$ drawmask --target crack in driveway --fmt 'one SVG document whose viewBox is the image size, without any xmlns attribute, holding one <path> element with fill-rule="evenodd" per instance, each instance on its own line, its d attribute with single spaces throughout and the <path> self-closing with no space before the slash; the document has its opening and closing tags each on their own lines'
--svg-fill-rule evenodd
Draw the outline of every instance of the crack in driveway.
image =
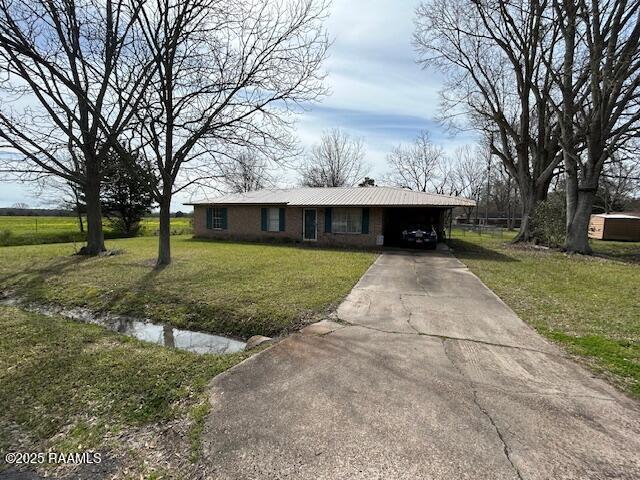
<svg viewBox="0 0 640 480">
<path fill-rule="evenodd" d="M 565 359 L 566 357 L 558 353 L 544 351 L 533 348 L 522 346 L 499 343 L 465 337 L 457 337 L 441 334 L 426 333 L 418 330 L 411 323 L 410 326 L 416 332 L 406 332 L 379 328 L 364 324 L 354 322 L 341 317 L 340 316 L 340 321 L 351 326 L 359 327 L 383 333 L 402 335 L 409 335 L 424 336 L 432 338 L 442 339 L 475 343 L 490 346 L 514 349 L 547 355 L 553 357 Z"/>
<path fill-rule="evenodd" d="M 411 322 L 411 321 L 413 314 L 412 312 L 409 312 L 407 319 L 407 322 L 410 328 L 411 328 L 417 333 L 415 334 L 421 335 L 421 333 Z"/>
<path fill-rule="evenodd" d="M 316 335 L 319 336 L 327 336 L 335 333 L 347 327 L 359 327 L 381 333 L 396 335 L 423 336 L 430 338 L 434 338 L 443 341 L 457 341 L 475 343 L 491 346 L 518 349 L 532 352 L 559 358 L 566 359 L 564 356 L 551 353 L 528 348 L 487 342 L 465 338 L 460 338 L 440 335 L 421 333 L 401 332 L 384 330 L 339 319 L 344 325 L 340 328 L 324 333 Z M 601 396 L 578 394 L 567 392 L 545 392 L 530 390 L 526 391 L 518 390 L 507 390 L 491 383 L 475 383 L 478 385 L 491 388 L 506 394 L 521 395 L 531 395 L 543 397 L 561 397 L 582 398 L 603 401 L 616 402 L 614 398 Z"/>
<path fill-rule="evenodd" d="M 473 396 L 472 395 L 473 402 L 481 413 L 487 418 L 495 430 L 498 437 L 503 446 L 504 455 L 512 467 L 518 479 L 524 480 L 524 478 L 521 474 L 518 468 L 511 457 L 511 451 L 502 433 L 489 412 L 482 406 L 478 400 L 477 390 L 474 383 L 463 371 L 456 363 L 450 354 L 447 348 L 447 339 L 443 338 L 442 340 L 443 348 L 445 355 L 452 365 L 468 383 L 471 388 Z"/>
<path fill-rule="evenodd" d="M 415 334 L 420 334 L 420 331 L 411 323 L 411 319 L 413 314 L 412 310 L 405 304 L 405 302 L 403 294 L 400 294 L 399 297 L 402 308 L 405 312 L 407 314 L 407 318 L 406 320 L 409 327 L 417 333 Z"/>
</svg>

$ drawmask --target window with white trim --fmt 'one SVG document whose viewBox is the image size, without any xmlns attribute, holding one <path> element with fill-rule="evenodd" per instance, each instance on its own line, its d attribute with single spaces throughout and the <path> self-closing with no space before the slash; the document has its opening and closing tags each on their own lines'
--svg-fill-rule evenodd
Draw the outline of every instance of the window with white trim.
<svg viewBox="0 0 640 480">
<path fill-rule="evenodd" d="M 337 233 L 349 233 L 358 234 L 362 233 L 362 208 L 334 208 L 332 214 L 332 232 Z"/>
<path fill-rule="evenodd" d="M 267 231 L 272 232 L 278 232 L 280 229 L 280 208 L 268 208 L 267 215 Z"/>
<path fill-rule="evenodd" d="M 223 220 L 223 209 L 221 208 L 212 208 L 212 229 L 222 229 L 224 221 Z"/>
</svg>

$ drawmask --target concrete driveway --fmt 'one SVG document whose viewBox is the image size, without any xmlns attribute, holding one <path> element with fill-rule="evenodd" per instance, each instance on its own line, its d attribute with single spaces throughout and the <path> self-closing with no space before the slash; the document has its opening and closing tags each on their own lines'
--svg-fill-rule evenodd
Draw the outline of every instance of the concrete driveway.
<svg viewBox="0 0 640 480">
<path fill-rule="evenodd" d="M 292 478 L 297 479 L 640 479 L 640 407 L 634 402 L 571 361 L 527 326 L 461 263 L 446 252 L 392 253 L 382 254 L 337 310 L 342 324 L 323 322 L 292 336 L 216 378 L 211 393 L 212 411 L 206 422 L 201 469 L 203 477 L 222 479 Z"/>
</svg>

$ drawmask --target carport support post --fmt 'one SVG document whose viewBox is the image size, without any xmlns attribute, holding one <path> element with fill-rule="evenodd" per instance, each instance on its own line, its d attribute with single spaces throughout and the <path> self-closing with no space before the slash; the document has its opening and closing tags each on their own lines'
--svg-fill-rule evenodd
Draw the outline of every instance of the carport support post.
<svg viewBox="0 0 640 480">
<path fill-rule="evenodd" d="M 448 237 L 449 241 L 451 239 L 452 231 L 452 208 L 449 208 L 449 228 Z"/>
</svg>

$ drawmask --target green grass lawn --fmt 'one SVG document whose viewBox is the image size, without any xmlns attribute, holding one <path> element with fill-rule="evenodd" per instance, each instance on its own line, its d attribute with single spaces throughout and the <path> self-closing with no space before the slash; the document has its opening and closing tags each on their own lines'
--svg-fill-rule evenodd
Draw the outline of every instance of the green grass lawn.
<svg viewBox="0 0 640 480">
<path fill-rule="evenodd" d="M 16 308 L 0 306 L 0 406 L 0 452 L 12 451 L 43 452 L 49 449 L 59 452 L 120 449 L 120 442 L 113 440 L 120 433 L 129 429 L 178 418 L 190 423 L 192 431 L 197 434 L 201 412 L 208 404 L 204 390 L 211 378 L 247 357 L 248 353 L 224 355 L 199 355 L 144 343 L 109 331 L 103 328 L 25 312 Z M 198 437 L 194 435 L 191 446 L 198 448 Z"/>
<path fill-rule="evenodd" d="M 302 323 L 306 318 L 323 311 L 346 295 L 375 258 L 375 254 L 369 252 L 307 248 L 285 245 L 269 245 L 206 241 L 176 235 L 172 239 L 173 264 L 162 270 L 154 269 L 158 240 L 152 236 L 107 241 L 107 247 L 122 252 L 113 256 L 88 258 L 73 256 L 74 246 L 69 244 L 5 247 L 0 249 L 0 290 L 12 291 L 31 300 L 79 306 L 149 318 L 175 326 L 246 338 L 256 334 L 271 336 L 289 331 Z"/>
<path fill-rule="evenodd" d="M 198 454 L 203 421 L 209 409 L 205 386 L 214 376 L 247 357 L 249 353 L 226 355 L 198 355 L 148 344 L 108 331 L 102 327 L 43 316 L 0 304 L 0 451 L 45 451 L 68 452 L 98 449 L 124 463 L 132 478 L 160 475 L 150 458 L 163 460 L 162 454 L 136 444 L 147 427 L 152 433 L 170 427 L 176 446 L 186 461 Z M 243 337 L 256 334 L 273 335 L 289 331 L 340 300 L 348 292 L 376 257 L 374 253 L 297 247 L 194 240 L 186 236 L 172 237 L 173 264 L 161 270 L 154 269 L 157 239 L 150 236 L 107 241 L 108 248 L 119 251 L 116 255 L 90 258 L 74 256 L 74 244 L 5 247 L 0 249 L 0 291 L 14 293 L 30 300 L 131 314 L 178 326 Z M 178 479 L 184 474 L 172 471 L 168 473 Z M 176 428 L 188 429 L 179 435 Z"/>
<path fill-rule="evenodd" d="M 630 263 L 635 263 L 640 264 L 640 242 L 625 242 L 613 241 L 591 240 L 591 246 L 595 255 L 602 256 Z"/>
<path fill-rule="evenodd" d="M 40 216 L 0 216 L 0 246 L 30 245 L 47 243 L 84 242 L 85 235 L 80 233 L 78 219 L 74 217 Z M 177 234 L 184 233 L 191 233 L 191 217 L 171 218 L 172 231 Z M 141 221 L 143 228 L 141 234 L 146 235 L 155 235 L 159 227 L 159 219 L 155 217 L 146 217 Z M 106 237 L 114 237 L 115 233 L 111 229 L 109 222 L 105 220 L 104 225 Z"/>
<path fill-rule="evenodd" d="M 583 357 L 592 368 L 635 396 L 640 397 L 640 265 L 635 263 L 640 251 L 640 243 L 607 242 L 595 241 L 591 244 L 598 255 L 609 255 L 610 259 L 597 257 L 569 256 L 560 252 L 517 248 L 506 243 L 507 239 L 469 233 L 454 232 L 452 243 L 455 255 L 459 258 L 527 322 L 547 337 L 566 346 L 570 352 Z"/>
<path fill-rule="evenodd" d="M 640 242 L 616 241 L 590 239 L 589 242 L 595 256 L 605 257 L 631 263 L 640 263 Z M 454 228 L 453 233 L 453 237 L 457 239 L 465 240 L 466 236 L 469 236 L 470 240 L 479 240 L 488 241 L 491 239 L 503 242 L 507 242 L 515 238 L 517 231 L 514 230 L 510 231 L 502 229 L 480 235 L 478 233 L 470 231 L 469 232 Z"/>
</svg>

